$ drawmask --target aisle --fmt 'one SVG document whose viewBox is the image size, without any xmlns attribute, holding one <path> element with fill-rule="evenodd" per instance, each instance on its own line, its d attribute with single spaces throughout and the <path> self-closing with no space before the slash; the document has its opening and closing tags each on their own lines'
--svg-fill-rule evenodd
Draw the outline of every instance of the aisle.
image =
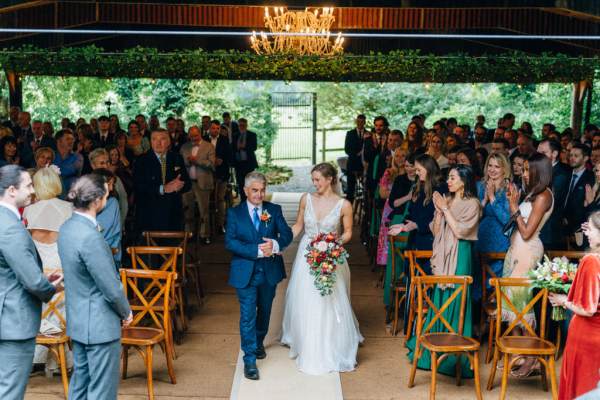
<svg viewBox="0 0 600 400">
<path fill-rule="evenodd" d="M 239 353 L 230 399 L 235 400 L 277 400 L 282 399 L 297 400 L 311 399 L 334 400 L 342 399 L 342 394 L 340 378 L 338 373 L 333 373 L 323 376 L 312 376 L 301 373 L 296 369 L 295 362 L 288 357 L 288 348 L 280 345 L 278 339 L 281 333 L 281 325 L 286 291 L 288 280 L 286 279 L 279 284 L 273 305 L 269 332 L 265 341 L 267 358 L 256 362 L 260 372 L 260 381 L 252 381 L 244 378 L 242 352 Z M 291 225 L 295 222 L 297 207 L 301 194 L 291 193 L 275 193 L 271 201 L 282 206 L 286 220 Z M 288 277 L 298 246 L 298 239 L 284 252 L 284 256 Z"/>
</svg>

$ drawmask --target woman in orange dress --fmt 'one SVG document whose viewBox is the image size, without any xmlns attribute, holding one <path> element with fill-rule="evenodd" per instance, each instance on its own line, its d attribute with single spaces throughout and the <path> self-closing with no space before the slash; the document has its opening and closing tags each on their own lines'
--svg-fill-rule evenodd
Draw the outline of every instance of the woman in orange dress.
<svg viewBox="0 0 600 400">
<path fill-rule="evenodd" d="M 569 325 L 568 335 L 563 357 L 559 389 L 559 400 L 572 400 L 596 388 L 600 377 L 600 310 L 599 306 L 600 298 L 600 212 L 595 212 L 590 217 L 587 223 L 582 226 L 585 234 L 588 238 L 590 246 L 590 253 L 581 260 L 571 288 L 568 295 L 556 294 L 550 294 L 550 300 L 553 306 L 561 306 L 573 312 L 574 316 Z"/>
</svg>

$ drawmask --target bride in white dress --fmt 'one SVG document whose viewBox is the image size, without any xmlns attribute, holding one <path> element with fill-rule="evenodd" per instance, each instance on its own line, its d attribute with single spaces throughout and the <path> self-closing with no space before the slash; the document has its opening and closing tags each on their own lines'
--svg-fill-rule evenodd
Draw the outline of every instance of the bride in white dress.
<svg viewBox="0 0 600 400">
<path fill-rule="evenodd" d="M 306 374 L 319 375 L 335 371 L 342 372 L 353 371 L 356 365 L 358 345 L 364 340 L 359 331 L 358 324 L 351 306 L 350 295 L 350 271 L 347 261 L 337 267 L 337 277 L 332 294 L 322 296 L 316 288 L 305 257 L 307 244 L 320 232 L 339 232 L 342 243 L 347 244 L 352 236 L 352 205 L 333 190 L 337 183 L 337 171 L 331 164 L 323 163 L 315 166 L 311 172 L 312 180 L 316 190 L 315 194 L 304 194 L 300 202 L 297 221 L 292 228 L 295 238 L 304 230 L 293 266 L 287 291 L 283 321 L 281 342 L 290 347 L 290 357 L 295 358 L 298 369 Z"/>
</svg>

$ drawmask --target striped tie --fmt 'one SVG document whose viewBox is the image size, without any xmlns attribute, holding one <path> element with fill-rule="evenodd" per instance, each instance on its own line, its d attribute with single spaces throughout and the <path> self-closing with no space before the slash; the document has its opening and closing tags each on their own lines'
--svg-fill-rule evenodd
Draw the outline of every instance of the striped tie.
<svg viewBox="0 0 600 400">
<path fill-rule="evenodd" d="M 166 181 L 166 159 L 164 154 L 159 157 L 159 158 L 161 166 L 161 172 L 162 184 L 165 185 Z"/>
</svg>

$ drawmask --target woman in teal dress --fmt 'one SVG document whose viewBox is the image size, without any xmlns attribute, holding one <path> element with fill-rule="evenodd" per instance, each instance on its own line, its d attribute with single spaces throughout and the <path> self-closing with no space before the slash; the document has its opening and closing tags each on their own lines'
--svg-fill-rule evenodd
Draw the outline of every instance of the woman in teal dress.
<svg viewBox="0 0 600 400">
<path fill-rule="evenodd" d="M 478 198 L 473 171 L 468 165 L 456 165 L 449 170 L 448 182 L 449 196 L 445 196 L 435 191 L 433 197 L 435 215 L 430 227 L 434 235 L 433 254 L 431 259 L 432 271 L 433 275 L 448 276 L 472 276 L 471 253 L 472 242 L 476 240 L 481 208 Z M 460 315 L 460 298 L 458 296 L 444 312 L 444 318 L 458 331 Z M 463 336 L 472 337 L 472 317 L 470 289 L 467 293 L 466 310 L 465 308 Z M 456 363 L 457 356 L 452 355 L 443 360 L 438 367 L 438 372 L 451 376 L 456 376 Z M 452 294 L 454 288 L 438 288 L 434 289 L 433 302 L 439 309 Z M 417 363 L 418 368 L 430 370 L 431 365 L 430 352 L 424 349 Z M 473 373 L 466 357 L 461 357 L 461 372 L 463 378 L 473 378 Z M 408 357 L 412 362 L 416 343 L 416 336 L 412 336 L 407 343 L 409 350 Z M 448 332 L 441 322 L 437 320 L 430 332 Z M 433 317 L 433 309 L 426 316 L 425 327 Z"/>
</svg>

